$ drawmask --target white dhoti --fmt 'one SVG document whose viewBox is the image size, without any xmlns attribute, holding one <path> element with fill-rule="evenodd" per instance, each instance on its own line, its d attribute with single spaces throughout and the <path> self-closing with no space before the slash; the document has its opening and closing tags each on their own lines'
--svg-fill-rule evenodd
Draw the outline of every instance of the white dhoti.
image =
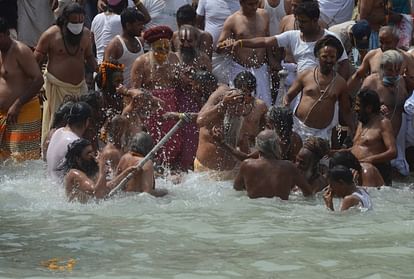
<svg viewBox="0 0 414 279">
<path fill-rule="evenodd" d="M 333 117 L 331 123 L 326 127 L 321 129 L 313 128 L 308 126 L 295 115 L 297 106 L 296 108 L 295 108 L 293 116 L 293 125 L 292 130 L 298 134 L 301 138 L 303 143 L 304 142 L 310 137 L 318 137 L 326 140 L 330 142 L 331 144 L 332 130 L 339 122 L 338 118 L 339 106 L 337 101 L 335 104 L 335 108 Z"/>
<path fill-rule="evenodd" d="M 219 83 L 228 84 L 229 84 L 230 78 L 230 71 L 232 60 L 230 56 L 228 55 L 223 54 L 219 54 L 215 52 L 213 52 L 212 61 L 212 71 L 213 75 L 217 78 Z"/>
<path fill-rule="evenodd" d="M 256 78 L 257 85 L 256 89 L 256 93 L 255 97 L 265 102 L 267 106 L 272 106 L 272 100 L 270 88 L 270 78 L 267 64 L 263 64 L 260 68 L 247 68 L 239 64 L 233 60 L 232 62 L 232 66 L 230 70 L 230 80 L 229 84 L 233 87 L 234 85 L 233 83 L 234 79 L 240 72 L 247 71 L 251 72 Z"/>
<path fill-rule="evenodd" d="M 46 100 L 43 104 L 42 134 L 42 145 L 50 129 L 50 126 L 53 119 L 54 114 L 59 107 L 65 100 L 66 96 L 78 97 L 82 94 L 86 94 L 88 90 L 85 80 L 81 81 L 79 84 L 75 85 L 61 81 L 48 72 L 46 72 L 45 75 L 45 85 L 44 83 Z"/>
<path fill-rule="evenodd" d="M 406 113 L 402 113 L 402 115 L 401 126 L 398 134 L 396 140 L 397 154 L 397 158 L 391 161 L 391 166 L 397 169 L 400 174 L 406 176 L 409 174 L 409 166 L 407 161 L 406 160 L 405 151 L 406 147 L 406 143 L 407 121 L 407 117 Z"/>
</svg>

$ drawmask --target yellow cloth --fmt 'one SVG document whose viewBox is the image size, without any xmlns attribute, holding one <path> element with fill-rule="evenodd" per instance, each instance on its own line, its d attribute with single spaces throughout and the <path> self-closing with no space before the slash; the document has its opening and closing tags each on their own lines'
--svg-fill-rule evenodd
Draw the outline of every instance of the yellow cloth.
<svg viewBox="0 0 414 279">
<path fill-rule="evenodd" d="M 7 112 L 0 112 L 0 160 L 4 160 L 10 158 L 19 161 L 35 159 L 40 159 L 40 140 L 41 118 L 41 113 L 39 99 L 36 97 L 23 105 L 17 118 L 17 123 L 13 124 L 7 124 Z"/>
<path fill-rule="evenodd" d="M 196 158 L 195 157 L 194 164 L 194 172 L 199 172 L 197 173 L 204 172 L 208 172 L 209 176 L 209 178 L 219 181 L 233 180 L 236 177 L 238 169 L 237 165 L 233 170 L 227 170 L 223 171 L 213 170 L 205 166 Z"/>
<path fill-rule="evenodd" d="M 51 123 L 53 119 L 54 114 L 59 107 L 64 101 L 66 96 L 78 97 L 83 94 L 87 93 L 88 88 L 85 80 L 76 85 L 60 81 L 58 79 L 48 72 L 45 72 L 45 95 L 47 100 L 43 104 L 42 134 L 42 145 L 46 138 L 49 131 Z"/>
</svg>

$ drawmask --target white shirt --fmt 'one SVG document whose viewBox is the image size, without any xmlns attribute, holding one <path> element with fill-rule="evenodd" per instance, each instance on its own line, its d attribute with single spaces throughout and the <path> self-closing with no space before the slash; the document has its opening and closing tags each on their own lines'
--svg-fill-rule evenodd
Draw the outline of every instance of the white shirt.
<svg viewBox="0 0 414 279">
<path fill-rule="evenodd" d="M 55 180 L 60 180 L 63 176 L 62 172 L 57 170 L 58 166 L 64 161 L 66 153 L 67 153 L 68 145 L 80 138 L 76 134 L 64 127 L 56 130 L 52 136 L 48 147 L 46 157 L 47 167 L 47 171 L 50 177 L 51 177 Z"/>
<path fill-rule="evenodd" d="M 306 69 L 312 68 L 318 65 L 317 59 L 314 55 L 314 47 L 317 42 L 304 42 L 301 38 L 299 30 L 293 30 L 291 31 L 287 31 L 279 35 L 275 36 L 280 47 L 284 47 L 290 50 L 292 53 L 298 66 L 297 70 L 300 74 L 300 72 Z M 342 55 L 338 60 L 338 62 L 348 59 L 346 52 L 344 51 Z M 324 30 L 324 36 L 329 34 L 335 36 L 340 40 L 335 34 L 329 31 Z"/>
<path fill-rule="evenodd" d="M 318 0 L 320 9 L 320 17 L 329 27 L 333 25 L 342 23 L 351 20 L 354 7 L 354 0 Z"/>
<path fill-rule="evenodd" d="M 92 22 L 91 28 L 91 32 L 94 34 L 94 38 L 97 52 L 97 56 L 98 64 L 100 64 L 103 60 L 104 55 L 104 51 L 107 46 L 112 39 L 117 35 L 122 34 L 122 27 L 120 17 L 121 16 L 113 13 L 101 13 L 96 15 Z"/>
<path fill-rule="evenodd" d="M 192 0 L 141 0 L 142 4 L 146 7 L 151 17 L 151 21 L 145 25 L 145 30 L 154 27 L 154 26 L 165 25 L 169 26 L 173 31 L 177 31 L 178 29 L 176 21 L 176 14 L 178 9 L 183 6 L 187 4 L 192 4 Z"/>
<path fill-rule="evenodd" d="M 286 17 L 285 4 L 285 0 L 280 0 L 280 1 L 278 5 L 279 6 L 273 7 L 269 5 L 268 0 L 264 0 L 264 10 L 266 10 L 269 16 L 270 21 L 269 22 L 269 32 L 271 36 L 275 35 L 280 34 L 280 22 L 285 15 Z"/>
<path fill-rule="evenodd" d="M 217 42 L 222 31 L 224 24 L 225 20 L 231 15 L 240 9 L 240 5 L 239 0 L 200 0 L 198 4 L 197 11 L 197 15 L 205 17 L 205 30 L 211 34 L 213 38 L 213 48 L 216 48 Z"/>
</svg>

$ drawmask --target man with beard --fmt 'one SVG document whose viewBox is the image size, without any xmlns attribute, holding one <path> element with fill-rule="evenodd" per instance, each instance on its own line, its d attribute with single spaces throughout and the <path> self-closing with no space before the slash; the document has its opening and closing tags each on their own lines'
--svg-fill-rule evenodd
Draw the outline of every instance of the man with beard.
<svg viewBox="0 0 414 279">
<path fill-rule="evenodd" d="M 354 125 L 350 108 L 350 103 L 345 80 L 333 70 L 337 60 L 342 54 L 344 50 L 339 40 L 335 36 L 327 35 L 316 43 L 314 50 L 314 55 L 319 59 L 319 66 L 302 72 L 289 90 L 285 98 L 285 105 L 288 107 L 298 94 L 302 92 L 299 102 L 294 109 L 294 121 L 293 130 L 301 136 L 303 142 L 310 136 L 317 136 L 329 141 L 331 140 L 332 129 L 338 122 L 338 102 L 341 113 L 348 127 L 354 132 Z"/>
<path fill-rule="evenodd" d="M 123 155 L 120 161 L 116 172 L 120 175 L 126 170 L 131 167 L 137 166 L 142 159 L 152 150 L 153 146 L 153 142 L 152 138 L 149 134 L 144 132 L 140 132 L 135 135 L 131 140 L 130 145 L 130 151 Z M 155 189 L 155 185 L 154 172 L 153 162 L 149 160 L 139 169 L 128 183 L 124 191 L 131 192 L 145 192 L 152 195 L 156 197 L 161 197 L 167 194 L 166 190 Z"/>
<path fill-rule="evenodd" d="M 162 116 L 167 112 L 177 112 L 177 92 L 179 73 L 179 67 L 180 61 L 176 54 L 170 51 L 170 42 L 173 32 L 168 26 L 157 26 L 147 30 L 144 34 L 144 40 L 151 45 L 151 50 L 143 55 L 139 56 L 135 61 L 132 68 L 131 76 L 133 88 L 141 89 L 145 90 L 165 102 L 164 106 L 158 108 L 156 112 L 146 111 L 142 112 L 144 124 L 155 141 L 159 141 L 174 125 L 175 121 L 171 120 L 163 121 Z M 159 153 L 158 163 L 166 163 L 172 167 L 176 166 L 178 155 L 181 149 L 181 138 L 179 133 L 175 133 L 172 137 L 164 146 Z"/>
<path fill-rule="evenodd" d="M 403 64 L 400 70 L 399 74 L 403 75 L 404 74 L 406 75 L 407 87 L 408 91 L 414 90 L 414 81 L 412 81 L 412 77 L 414 77 L 414 57 L 404 51 L 397 48 L 398 43 L 400 38 L 398 28 L 391 26 L 384 26 L 379 29 L 380 48 L 374 49 L 368 52 L 364 58 L 361 65 L 348 81 L 348 86 L 351 93 L 356 92 L 359 88 L 366 76 L 369 74 L 379 73 L 381 70 L 381 60 L 384 53 L 389 50 L 395 50 L 399 52 L 403 57 Z"/>
<path fill-rule="evenodd" d="M 234 182 L 234 189 L 238 191 L 246 190 L 249 198 L 269 198 L 278 197 L 283 200 L 288 200 L 290 192 L 295 185 L 299 187 L 305 196 L 311 195 L 310 185 L 306 181 L 303 175 L 295 166 L 291 161 L 280 160 L 279 140 L 275 132 L 271 130 L 264 130 L 257 135 L 256 140 L 256 147 L 259 153 L 259 159 L 248 159 L 242 162 L 238 173 Z"/>
<path fill-rule="evenodd" d="M 226 180 L 234 178 L 235 173 L 238 160 L 236 160 L 228 149 L 222 145 L 217 143 L 214 135 L 217 133 L 223 134 L 225 144 L 230 146 L 234 149 L 238 148 L 241 152 L 249 153 L 251 148 L 254 144 L 254 140 L 256 136 L 264 127 L 267 108 L 264 102 L 255 98 L 252 93 L 256 87 L 255 77 L 249 72 L 241 72 L 234 81 L 236 88 L 232 89 L 225 85 L 221 85 L 210 97 L 199 113 L 197 123 L 200 128 L 200 133 L 197 152 L 194 162 L 194 170 L 199 172 L 213 170 L 213 177 Z"/>
<path fill-rule="evenodd" d="M 304 142 L 303 146 L 299 152 L 296 157 L 296 165 L 298 169 L 302 171 L 307 181 L 311 186 L 311 192 L 316 193 L 320 191 L 325 188 L 328 184 L 325 178 L 321 173 L 319 168 L 320 166 L 320 162 L 324 157 L 328 155 L 330 150 L 329 143 L 321 138 L 315 137 L 310 137 Z"/>
<path fill-rule="evenodd" d="M 391 121 L 388 118 L 381 115 L 381 111 L 380 99 L 378 95 L 375 91 L 368 89 L 363 89 L 358 95 L 356 99 L 356 105 L 355 109 L 358 114 L 358 119 L 360 122 L 358 125 L 353 142 L 353 146 L 350 150 L 361 163 L 370 163 L 377 167 L 383 178 L 385 184 L 390 186 L 392 182 L 390 161 L 397 156 L 397 152 L 393 130 Z"/>
<path fill-rule="evenodd" d="M 384 52 L 381 58 L 380 72 L 372 74 L 365 79 L 362 88 L 365 89 L 370 89 L 377 92 L 381 103 L 381 113 L 390 120 L 393 128 L 394 136 L 396 138 L 398 155 L 396 159 L 392 161 L 392 166 L 396 168 L 402 175 L 409 175 L 409 167 L 405 157 L 406 119 L 404 112 L 404 103 L 408 97 L 408 93 L 405 84 L 405 80 L 401 78 L 400 73 L 404 61 L 402 56 L 399 51 L 393 50 L 389 50 Z"/>
<path fill-rule="evenodd" d="M 144 15 L 135 8 L 127 8 L 120 14 L 122 29 L 122 35 L 118 34 L 113 38 L 105 49 L 104 56 L 104 61 L 116 61 L 125 66 L 123 73 L 123 84 L 130 88 L 131 72 L 132 66 L 134 62 L 140 55 L 144 54 L 143 46 L 143 42 L 140 37 L 145 21 Z"/>
<path fill-rule="evenodd" d="M 248 71 L 253 73 L 257 80 L 257 93 L 256 97 L 264 101 L 269 107 L 273 102 L 270 90 L 270 80 L 267 63 L 267 51 L 272 51 L 264 47 L 251 49 L 245 48 L 231 49 L 231 41 L 238 40 L 253 38 L 259 36 L 269 36 L 269 18 L 267 12 L 262 9 L 258 9 L 259 0 L 240 0 L 241 9 L 232 15 L 225 21 L 223 29 L 218 41 L 217 52 L 228 53 L 232 53 L 232 60 L 229 77 L 230 85 L 239 72 Z M 274 62 L 269 60 L 268 62 Z"/>
<path fill-rule="evenodd" d="M 102 199 L 116 186 L 130 173 L 139 171 L 133 166 L 128 168 L 112 180 L 107 182 L 106 179 L 106 158 L 102 156 L 99 159 L 99 163 L 96 162 L 95 153 L 90 142 L 84 139 L 77 139 L 69 145 L 64 162 L 60 167 L 64 175 L 64 185 L 69 201 L 74 201 L 76 200 L 82 203 L 86 203 L 91 198 Z"/>
<path fill-rule="evenodd" d="M 43 108 L 42 137 L 42 143 L 49 131 L 52 117 L 66 95 L 77 96 L 87 92 L 87 86 L 85 80 L 85 60 L 89 69 L 96 70 L 97 66 L 92 50 L 90 35 L 90 31 L 84 27 L 84 9 L 77 3 L 69 3 L 63 10 L 62 14 L 57 21 L 57 25 L 51 27 L 42 34 L 35 51 L 35 55 L 38 62 L 41 65 L 46 57 L 48 57 L 47 71 L 45 74 L 45 92 Z"/>
<path fill-rule="evenodd" d="M 66 126 L 58 129 L 54 132 L 50 140 L 46 155 L 47 169 L 49 175 L 55 180 L 60 180 L 63 176 L 58 167 L 62 162 L 67 151 L 67 146 L 74 141 L 82 137 L 88 128 L 91 115 L 92 115 L 91 107 L 86 102 L 76 102 L 71 108 L 66 117 Z"/>
<path fill-rule="evenodd" d="M 11 38 L 8 24 L 4 18 L 0 17 L 0 161 L 4 160 L 10 157 L 17 160 L 40 159 L 40 137 L 41 115 L 40 107 L 37 95 L 43 83 L 42 75 L 31 50 L 24 44 Z"/>
</svg>

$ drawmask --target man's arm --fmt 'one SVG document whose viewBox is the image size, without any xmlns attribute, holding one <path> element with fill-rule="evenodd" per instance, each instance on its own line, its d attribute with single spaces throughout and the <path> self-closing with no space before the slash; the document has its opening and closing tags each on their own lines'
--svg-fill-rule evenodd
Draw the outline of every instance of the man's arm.
<svg viewBox="0 0 414 279">
<path fill-rule="evenodd" d="M 244 180 L 243 174 L 246 172 L 246 161 L 242 162 L 240 166 L 240 170 L 239 170 L 234 182 L 233 186 L 234 190 L 239 191 L 241 191 L 246 190 Z"/>
<path fill-rule="evenodd" d="M 139 56 L 134 62 L 131 69 L 131 84 L 130 84 L 132 88 L 141 88 L 142 86 L 144 72 L 145 62 L 145 55 L 141 55 L 143 56 Z"/>
<path fill-rule="evenodd" d="M 140 0 L 134 0 L 134 3 L 138 11 L 140 11 L 144 16 L 144 24 L 146 24 L 150 22 L 151 21 L 151 17 L 148 11 L 145 6 L 144 6 Z"/>
<path fill-rule="evenodd" d="M 224 25 L 221 33 L 219 37 L 217 47 L 216 49 L 217 53 L 231 52 L 231 47 L 230 49 L 231 44 L 228 45 L 226 42 L 230 40 L 231 40 L 232 43 L 234 41 L 230 39 L 234 39 L 232 35 L 233 35 L 233 26 L 234 16 L 229 16 L 224 23 Z"/>
<path fill-rule="evenodd" d="M 349 97 L 346 83 L 344 81 L 344 85 L 345 86 L 341 87 L 341 91 L 339 97 L 339 102 L 340 112 L 344 121 L 345 121 L 346 126 L 350 128 L 351 133 L 350 137 L 354 134 L 355 130 L 355 125 L 354 120 L 353 113 L 351 109 L 350 97 Z"/>
<path fill-rule="evenodd" d="M 387 162 L 397 157 L 397 152 L 394 134 L 391 122 L 390 120 L 384 117 L 381 121 L 381 131 L 382 139 L 386 148 L 386 151 L 381 153 L 370 156 L 364 159 L 360 160 L 360 162 L 372 163 L 373 164 Z"/>
<path fill-rule="evenodd" d="M 351 95 L 355 95 L 353 94 L 360 88 L 364 78 L 365 78 L 370 69 L 370 65 L 369 62 L 372 56 L 373 56 L 373 52 L 371 50 L 364 58 L 360 66 L 356 72 L 351 76 L 347 83 L 348 85 L 348 90 Z"/>
<path fill-rule="evenodd" d="M 291 87 L 289 88 L 288 92 L 285 97 L 283 101 L 285 106 L 289 106 L 296 96 L 304 89 L 303 80 L 308 71 L 302 71 L 295 80 Z"/>
<path fill-rule="evenodd" d="M 84 55 L 87 67 L 91 70 L 95 72 L 99 71 L 98 70 L 98 67 L 97 62 L 95 58 L 94 54 L 92 50 L 92 46 L 91 35 L 90 31 L 87 28 L 86 30 L 86 34 L 88 37 L 87 43 L 85 51 L 85 55 Z"/>
<path fill-rule="evenodd" d="M 122 46 L 118 38 L 114 37 L 116 38 L 113 38 L 105 49 L 104 54 L 104 61 L 109 61 L 118 60 L 122 55 Z"/>
<path fill-rule="evenodd" d="M 310 196 L 313 194 L 312 189 L 312 188 L 306 180 L 304 176 L 299 170 L 298 168 L 291 163 L 292 164 L 291 168 L 292 166 L 293 176 L 294 174 L 295 185 L 296 185 L 301 189 L 304 196 Z"/>
<path fill-rule="evenodd" d="M 353 195 L 349 195 L 344 198 L 341 204 L 341 206 L 340 210 L 343 211 L 347 210 L 352 207 L 355 206 L 357 206 L 360 202 L 359 198 Z"/>
<path fill-rule="evenodd" d="M 51 33 L 50 29 L 48 29 L 40 36 L 39 40 L 34 52 L 35 58 L 38 64 L 41 66 L 47 57 L 49 48 L 50 37 L 51 37 L 50 33 Z"/>
<path fill-rule="evenodd" d="M 205 9 L 206 1 L 208 0 L 200 0 L 198 3 L 197 9 L 196 12 L 196 27 L 202 30 L 206 29 L 205 28 Z"/>
</svg>

